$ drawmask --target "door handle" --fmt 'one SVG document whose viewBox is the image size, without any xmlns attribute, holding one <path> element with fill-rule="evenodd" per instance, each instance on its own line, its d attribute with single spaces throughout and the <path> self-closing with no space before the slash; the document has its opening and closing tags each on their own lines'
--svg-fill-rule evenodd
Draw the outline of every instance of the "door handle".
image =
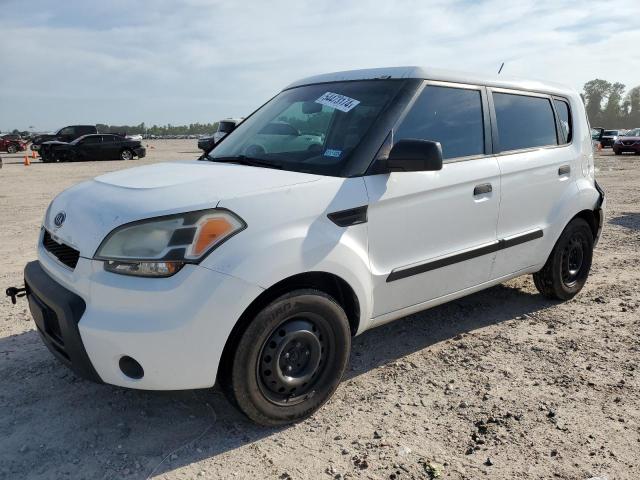
<svg viewBox="0 0 640 480">
<path fill-rule="evenodd" d="M 486 184 L 482 184 L 475 186 L 473 193 L 474 196 L 476 196 L 492 192 L 492 185 L 489 183 L 484 183 Z"/>
<path fill-rule="evenodd" d="M 571 169 L 570 166 L 571 165 L 563 165 L 559 167 L 558 171 L 558 175 L 560 176 L 569 174 Z"/>
</svg>

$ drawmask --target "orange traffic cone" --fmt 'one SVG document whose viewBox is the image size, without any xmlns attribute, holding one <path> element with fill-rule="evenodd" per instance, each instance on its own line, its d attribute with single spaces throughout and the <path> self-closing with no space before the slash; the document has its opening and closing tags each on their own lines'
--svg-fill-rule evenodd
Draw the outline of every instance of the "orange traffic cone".
<svg viewBox="0 0 640 480">
<path fill-rule="evenodd" d="M 35 150 L 32 150 L 32 158 L 35 159 L 37 158 L 37 154 Z"/>
<path fill-rule="evenodd" d="M 24 158 L 24 166 L 28 166 L 30 165 L 30 161 L 27 153 L 25 151 Z"/>
</svg>

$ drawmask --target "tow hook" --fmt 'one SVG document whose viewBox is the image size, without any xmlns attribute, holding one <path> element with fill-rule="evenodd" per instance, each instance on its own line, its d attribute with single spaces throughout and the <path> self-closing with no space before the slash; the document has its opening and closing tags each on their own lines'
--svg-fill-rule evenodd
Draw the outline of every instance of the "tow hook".
<svg viewBox="0 0 640 480">
<path fill-rule="evenodd" d="M 17 297 L 22 297 L 26 296 L 27 293 L 26 288 L 10 287 L 6 289 L 6 295 L 10 297 L 11 297 L 12 304 L 14 304 L 15 305 L 17 301 Z"/>
</svg>

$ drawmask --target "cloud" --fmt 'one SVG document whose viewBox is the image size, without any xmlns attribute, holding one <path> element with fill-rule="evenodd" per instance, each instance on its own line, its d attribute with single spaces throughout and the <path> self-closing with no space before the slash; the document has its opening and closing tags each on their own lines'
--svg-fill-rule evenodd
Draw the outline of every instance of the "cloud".
<svg viewBox="0 0 640 480">
<path fill-rule="evenodd" d="M 633 85 L 640 83 L 640 53 L 632 47 L 640 43 L 640 29 L 628 20 L 640 18 L 638 0 L 621 0 L 608 5 L 603 17 L 603 2 L 511 1 L 342 1 L 250 1 L 240 2 L 143 0 L 136 2 L 120 0 L 50 2 L 45 0 L 31 0 L 27 9 L 23 1 L 6 1 L 0 21 L 0 57 L 3 67 L 0 83 L 0 129 L 34 127 L 46 130 L 70 123 L 182 123 L 213 121 L 223 117 L 246 115 L 293 80 L 317 73 L 375 66 L 421 65 L 494 74 L 502 61 L 506 62 L 504 74 L 561 82 L 580 90 L 585 81 L 598 77 Z"/>
</svg>

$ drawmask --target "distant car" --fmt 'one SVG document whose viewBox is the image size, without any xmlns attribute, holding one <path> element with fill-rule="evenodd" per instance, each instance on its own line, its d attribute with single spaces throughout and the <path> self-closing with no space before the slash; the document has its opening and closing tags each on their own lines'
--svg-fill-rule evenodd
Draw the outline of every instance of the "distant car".
<svg viewBox="0 0 640 480">
<path fill-rule="evenodd" d="M 95 125 L 72 125 L 61 128 L 57 132 L 49 134 L 41 134 L 34 136 L 31 146 L 31 150 L 39 151 L 42 143 L 50 141 L 66 142 L 70 142 L 84 135 L 93 134 L 98 134 L 97 129 Z"/>
<path fill-rule="evenodd" d="M 623 153 L 635 153 L 636 155 L 640 155 L 640 128 L 637 128 L 626 131 L 624 135 L 617 138 L 613 145 L 613 150 L 616 155 L 620 155 Z"/>
<path fill-rule="evenodd" d="M 146 149 L 142 146 L 140 141 L 127 139 L 126 137 L 110 134 L 93 134 L 83 136 L 69 143 L 56 141 L 44 142 L 41 146 L 40 154 L 43 162 L 48 163 L 53 162 L 99 160 L 130 160 L 135 157 L 142 158 L 146 155 Z"/>
<path fill-rule="evenodd" d="M 622 130 L 604 130 L 601 141 L 602 147 L 605 148 L 612 147 L 615 142 L 621 134 Z"/>
<path fill-rule="evenodd" d="M 17 152 L 26 150 L 27 146 L 26 142 L 18 135 L 8 134 L 0 136 L 0 151 L 3 151 L 12 154 Z"/>
<path fill-rule="evenodd" d="M 197 140 L 198 148 L 206 152 L 211 151 L 216 144 L 229 133 L 234 130 L 239 123 L 244 119 L 242 118 L 235 119 L 226 119 L 219 121 L 217 130 L 212 135 L 203 137 Z"/>
</svg>

